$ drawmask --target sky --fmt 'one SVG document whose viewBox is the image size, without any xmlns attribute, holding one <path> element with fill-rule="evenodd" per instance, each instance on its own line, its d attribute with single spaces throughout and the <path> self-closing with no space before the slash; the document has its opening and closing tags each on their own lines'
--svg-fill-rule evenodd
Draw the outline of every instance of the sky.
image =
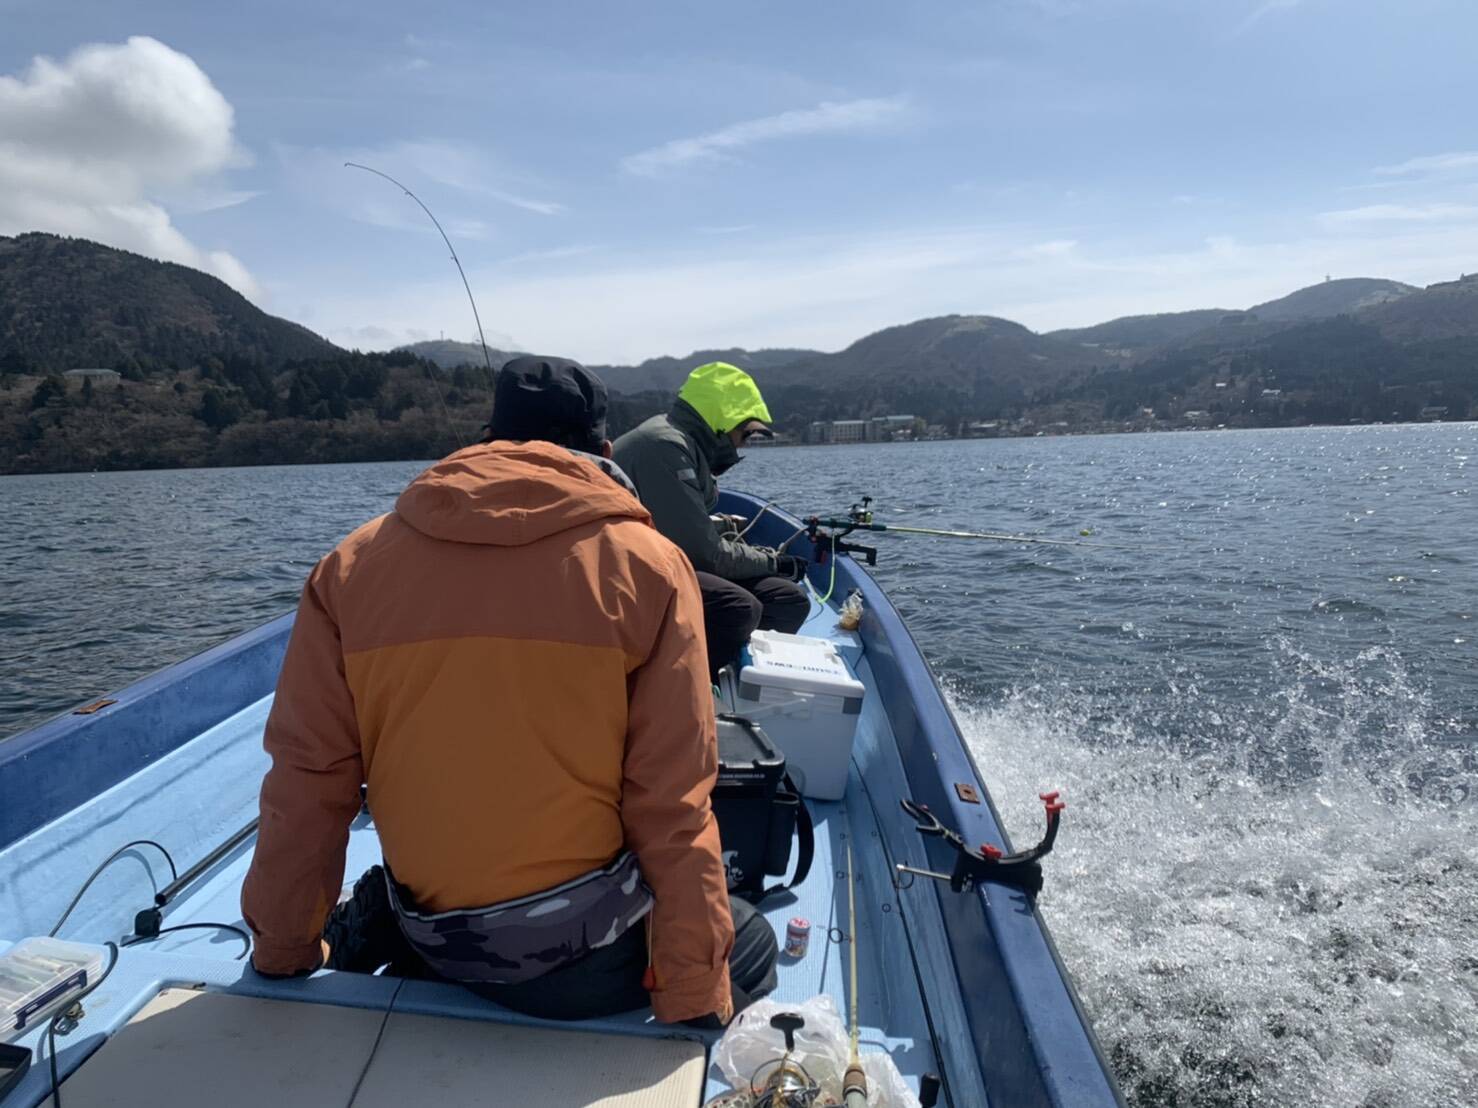
<svg viewBox="0 0 1478 1108">
<path fill-rule="evenodd" d="M 1004 316 L 1041 331 L 1136 314 L 1206 307 L 1244 308 L 1331 276 L 1381 276 L 1423 285 L 1478 270 L 1478 2 L 1462 0 L 972 0 L 728 4 L 368 0 L 225 5 L 134 0 L 0 0 L 0 235 L 36 230 L 79 236 L 210 271 L 267 309 L 353 348 L 378 349 L 427 338 L 475 338 L 473 314 L 447 251 L 421 209 L 388 181 L 343 164 L 359 161 L 403 181 L 438 217 L 465 267 L 490 344 L 605 363 L 729 346 L 839 349 L 878 328 L 951 312 Z"/>
</svg>

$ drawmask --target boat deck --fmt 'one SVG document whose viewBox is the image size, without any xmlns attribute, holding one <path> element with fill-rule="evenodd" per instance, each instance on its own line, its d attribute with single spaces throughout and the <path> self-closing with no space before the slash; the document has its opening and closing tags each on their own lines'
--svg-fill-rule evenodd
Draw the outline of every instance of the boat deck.
<svg viewBox="0 0 1478 1108">
<path fill-rule="evenodd" d="M 782 941 L 788 919 L 800 915 L 813 923 L 809 953 L 798 961 L 782 958 L 775 1000 L 795 1003 L 824 992 L 846 1013 L 848 997 L 846 844 L 853 842 L 858 915 L 859 1001 L 863 1051 L 887 1051 L 913 1089 L 925 1073 L 943 1073 L 952 1104 L 985 1106 L 988 1102 L 978 1071 L 944 1070 L 934 1039 L 967 1041 L 968 1035 L 934 884 L 926 882 L 899 891 L 892 880 L 893 861 L 928 867 L 921 840 L 899 807 L 906 780 L 889 725 L 864 657 L 854 668 L 867 686 L 846 797 L 839 803 L 808 801 L 816 823 L 816 859 L 802 888 L 770 897 L 761 907 Z M 271 697 L 251 705 L 65 816 L 0 851 L 0 870 L 9 877 L 0 895 L 0 948 L 28 935 L 45 934 L 93 866 L 130 838 L 155 838 L 171 850 L 183 870 L 255 815 L 256 789 L 267 762 L 259 744 Z M 454 985 L 324 971 L 304 980 L 268 981 L 237 960 L 242 940 L 226 931 L 191 930 L 122 950 L 115 972 L 86 1002 L 87 1014 L 75 1032 L 57 1039 L 59 1068 L 66 1076 L 165 988 L 184 985 L 242 995 L 419 1015 L 666 1039 L 676 1037 L 711 1044 L 718 1036 L 653 1022 L 648 1011 L 574 1025 L 548 1023 L 505 1010 Z M 96 942 L 130 933 L 132 917 L 170 877 L 152 849 L 127 855 L 95 884 L 61 932 L 61 937 Z M 213 922 L 242 925 L 238 893 L 252 853 L 250 840 L 169 906 L 164 925 Z M 370 818 L 362 814 L 351 831 L 345 882 L 379 860 L 378 838 Z M 37 1064 L 16 1101 L 35 1105 L 50 1089 L 45 1064 Z M 804 633 L 831 635 L 835 612 L 817 608 Z M 705 1097 L 728 1089 L 712 1067 Z M 22 1040 L 40 1055 L 37 1031 Z"/>
</svg>

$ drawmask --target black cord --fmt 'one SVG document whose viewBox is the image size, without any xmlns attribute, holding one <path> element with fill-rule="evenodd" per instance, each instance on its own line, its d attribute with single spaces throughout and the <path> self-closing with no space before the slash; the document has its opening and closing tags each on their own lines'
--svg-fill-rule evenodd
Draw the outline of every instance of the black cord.
<svg viewBox="0 0 1478 1108">
<path fill-rule="evenodd" d="M 106 945 L 110 953 L 110 961 L 100 976 L 70 1001 L 65 1010 L 52 1017 L 48 1024 L 46 1040 L 48 1044 L 51 1085 L 51 1092 L 54 1108 L 61 1108 L 60 1087 L 55 1038 L 57 1028 L 68 1012 L 78 1005 L 82 1000 L 103 984 L 113 971 L 118 962 L 120 954 L 118 946 L 110 941 Z"/>
<path fill-rule="evenodd" d="M 242 960 L 250 953 L 252 942 L 251 937 L 247 931 L 235 925 L 209 922 L 199 922 L 175 925 L 161 928 L 154 935 L 135 935 L 123 941 L 121 946 L 128 947 L 153 940 L 162 935 L 174 932 L 196 929 L 216 930 L 229 932 L 239 937 L 244 943 L 242 951 L 235 960 Z"/>
<path fill-rule="evenodd" d="M 145 845 L 154 847 L 163 855 L 170 868 L 172 879 L 177 879 L 178 873 L 174 860 L 166 848 L 154 840 L 146 839 L 140 839 L 129 842 L 114 852 L 90 874 L 48 934 L 51 938 L 56 936 L 67 919 L 96 879 L 115 861 L 132 848 Z"/>
<path fill-rule="evenodd" d="M 396 987 L 387 1005 L 371 1050 L 359 1074 L 345 1108 L 352 1108 L 363 1083 L 367 1075 L 383 1037 L 389 1019 L 399 994 L 408 979 L 402 978 Z"/>
</svg>

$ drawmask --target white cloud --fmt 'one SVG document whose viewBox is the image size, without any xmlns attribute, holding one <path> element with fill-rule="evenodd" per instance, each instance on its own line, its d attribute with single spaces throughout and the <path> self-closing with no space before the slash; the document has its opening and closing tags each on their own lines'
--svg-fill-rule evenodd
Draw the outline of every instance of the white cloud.
<svg viewBox="0 0 1478 1108">
<path fill-rule="evenodd" d="M 1030 260 L 1068 257 L 1078 246 L 1077 240 L 1059 239 L 1034 244 L 1014 250 L 1012 256 L 1019 259 Z"/>
<path fill-rule="evenodd" d="M 1326 226 L 1336 227 L 1397 222 L 1457 222 L 1478 220 L 1478 207 L 1451 203 L 1432 203 L 1423 205 L 1377 204 L 1323 213 L 1317 218 Z"/>
<path fill-rule="evenodd" d="M 248 160 L 233 138 L 234 110 L 192 59 L 153 39 L 140 36 L 123 43 L 82 46 L 62 62 L 38 56 L 21 76 L 0 76 L 0 234 L 42 231 L 81 237 L 209 271 L 250 297 L 260 289 L 241 262 L 230 254 L 196 247 L 174 225 L 159 197 L 188 190 Z"/>
<path fill-rule="evenodd" d="M 700 241 L 663 257 L 624 257 L 611 250 L 516 272 L 494 263 L 469 271 L 482 316 L 490 328 L 513 326 L 528 348 L 595 362 L 627 362 L 702 348 L 788 346 L 837 349 L 881 327 L 954 312 L 999 315 L 1040 331 L 1096 323 L 1116 316 L 1212 307 L 1244 308 L 1322 280 L 1325 275 L 1387 277 L 1424 285 L 1469 271 L 1478 252 L 1478 223 L 1397 222 L 1334 228 L 1284 242 L 1218 233 L 1169 251 L 1085 238 L 1074 246 L 1031 227 L 939 227 L 884 234 L 854 231 L 785 239 L 745 239 L 718 258 Z M 471 312 L 456 302 L 462 291 L 454 272 L 429 282 L 384 286 L 367 297 L 329 291 L 316 303 L 327 334 L 372 320 L 396 332 L 464 325 Z"/>
<path fill-rule="evenodd" d="M 695 137 L 674 140 L 623 158 L 620 165 L 628 172 L 640 176 L 653 176 L 696 163 L 726 160 L 737 150 L 758 143 L 801 136 L 871 129 L 896 120 L 905 112 L 907 105 L 903 97 L 854 99 L 846 102 L 824 102 L 814 108 L 794 110 L 771 116 L 741 122 Z"/>
<path fill-rule="evenodd" d="M 162 199 L 172 211 L 188 214 L 200 214 L 232 208 L 248 202 L 264 194 L 261 190 L 238 190 L 214 188 L 205 188 L 165 194 Z"/>
<path fill-rule="evenodd" d="M 1465 152 L 1453 152 L 1437 155 L 1418 157 L 1393 165 L 1376 167 L 1373 172 L 1386 176 L 1436 175 L 1478 170 L 1478 150 Z"/>
</svg>

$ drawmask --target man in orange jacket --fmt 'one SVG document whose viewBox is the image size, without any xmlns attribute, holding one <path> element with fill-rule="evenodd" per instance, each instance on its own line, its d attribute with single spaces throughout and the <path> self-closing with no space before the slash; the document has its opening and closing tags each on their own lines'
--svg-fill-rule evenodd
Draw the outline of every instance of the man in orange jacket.
<svg viewBox="0 0 1478 1108">
<path fill-rule="evenodd" d="M 762 916 L 728 896 L 710 795 L 716 778 L 717 750 L 698 587 L 686 557 L 661 535 L 609 459 L 603 384 L 575 362 L 519 358 L 500 371 L 487 442 L 456 452 L 415 478 L 390 512 L 356 530 L 314 568 L 304 591 L 263 741 L 273 763 L 262 785 L 260 837 L 242 895 L 243 914 L 255 937 L 254 966 L 269 976 L 308 972 L 321 965 L 369 971 L 389 961 L 396 970 L 462 982 L 504 1005 L 551 1018 L 587 1018 L 651 1004 L 659 1021 L 729 1020 L 735 1008 L 774 985 L 775 941 Z M 321 939 L 341 888 L 349 826 L 359 809 L 363 781 L 386 863 L 366 875 L 327 933 L 339 952 Z"/>
</svg>

